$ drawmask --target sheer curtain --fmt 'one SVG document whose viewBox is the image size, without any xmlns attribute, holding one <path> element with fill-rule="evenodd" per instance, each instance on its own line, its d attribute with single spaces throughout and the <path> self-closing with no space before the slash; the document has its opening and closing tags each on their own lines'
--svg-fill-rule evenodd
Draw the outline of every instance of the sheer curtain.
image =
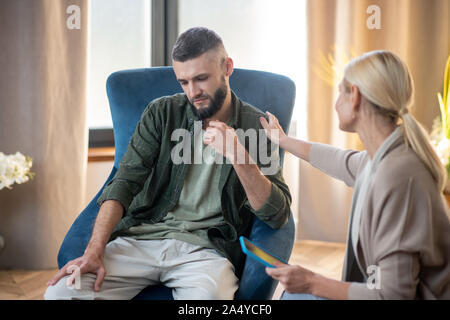
<svg viewBox="0 0 450 320">
<path fill-rule="evenodd" d="M 341 78 L 342 67 L 349 58 L 367 51 L 382 49 L 394 51 L 409 65 L 415 82 L 416 95 L 412 113 L 427 129 L 431 129 L 433 119 L 440 114 L 436 94 L 442 91 L 443 73 L 450 46 L 450 2 L 446 0 L 374 0 L 309 0 L 307 5 L 308 68 L 307 117 L 307 136 L 310 141 L 326 143 L 343 148 L 363 149 L 361 143 L 355 134 L 347 134 L 339 131 L 334 104 L 337 96 L 336 87 Z M 299 189 L 299 213 L 298 234 L 300 238 L 334 241 L 345 241 L 352 190 L 342 183 L 323 174 L 309 165 L 302 162 L 300 168 Z"/>
<path fill-rule="evenodd" d="M 0 233 L 4 236 L 6 244 L 4 251 L 0 255 L 0 268 L 10 268 L 39 269 L 56 267 L 56 254 L 65 234 L 82 207 L 87 153 L 87 138 L 85 104 L 86 89 L 87 41 L 87 0 L 1 0 L 0 5 L 0 110 L 0 151 L 7 154 L 19 151 L 33 158 L 32 171 L 36 174 L 34 180 L 22 185 L 14 185 L 12 190 L 0 189 Z"/>
</svg>

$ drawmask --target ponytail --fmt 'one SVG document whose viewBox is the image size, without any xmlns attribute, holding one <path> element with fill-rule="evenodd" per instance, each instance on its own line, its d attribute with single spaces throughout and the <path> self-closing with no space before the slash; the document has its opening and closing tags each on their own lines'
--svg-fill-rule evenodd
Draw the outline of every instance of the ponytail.
<svg viewBox="0 0 450 320">
<path fill-rule="evenodd" d="M 411 147 L 426 166 L 436 182 L 438 189 L 442 192 L 446 186 L 447 174 L 445 169 L 441 161 L 434 148 L 429 141 L 428 134 L 419 122 L 408 112 L 407 112 L 400 116 L 403 123 L 403 133 L 407 147 Z"/>
</svg>

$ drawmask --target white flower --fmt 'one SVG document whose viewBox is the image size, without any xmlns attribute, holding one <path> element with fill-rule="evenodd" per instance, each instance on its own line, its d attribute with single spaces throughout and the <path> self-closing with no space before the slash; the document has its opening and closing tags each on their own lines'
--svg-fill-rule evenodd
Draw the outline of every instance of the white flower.
<svg viewBox="0 0 450 320">
<path fill-rule="evenodd" d="M 437 143 L 435 143 L 436 148 L 435 148 L 437 153 L 439 156 L 444 166 L 445 166 L 449 163 L 450 153 L 450 140 L 444 137 Z"/>
<path fill-rule="evenodd" d="M 11 189 L 11 185 L 15 183 L 19 184 L 27 182 L 31 178 L 33 177 L 33 173 L 29 172 L 32 165 L 32 159 L 23 155 L 19 152 L 16 152 L 16 154 L 10 155 L 6 155 L 0 152 L 0 189 L 7 188 Z"/>
</svg>

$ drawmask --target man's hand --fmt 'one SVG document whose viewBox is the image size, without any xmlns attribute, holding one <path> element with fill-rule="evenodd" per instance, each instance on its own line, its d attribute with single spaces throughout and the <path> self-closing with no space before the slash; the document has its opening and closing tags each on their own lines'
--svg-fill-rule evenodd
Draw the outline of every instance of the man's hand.
<svg viewBox="0 0 450 320">
<path fill-rule="evenodd" d="M 204 143 L 212 148 L 217 152 L 221 154 L 229 160 L 232 164 L 238 163 L 242 164 L 247 163 L 248 157 L 247 153 L 245 149 L 241 144 L 236 134 L 234 129 L 228 126 L 224 123 L 220 121 L 210 121 L 208 127 L 205 132 L 203 139 Z"/>
<path fill-rule="evenodd" d="M 97 278 L 94 287 L 94 291 L 99 291 L 102 283 L 106 274 L 106 270 L 103 263 L 103 258 L 107 242 L 111 235 L 113 229 L 121 219 L 124 210 L 120 202 L 113 200 L 107 200 L 101 205 L 93 230 L 91 238 L 83 255 L 83 256 L 68 262 L 47 284 L 49 285 L 54 285 L 63 277 L 74 272 L 79 268 L 80 274 L 91 273 L 96 274 Z M 70 276 L 69 281 L 74 280 Z"/>
<path fill-rule="evenodd" d="M 219 121 L 211 121 L 204 135 L 204 143 L 212 147 L 217 152 L 223 155 L 231 162 L 246 193 L 249 203 L 254 210 L 259 210 L 266 202 L 270 195 L 272 187 L 272 183 L 262 174 L 256 163 L 250 156 L 246 149 L 239 141 L 234 129 Z"/>
<path fill-rule="evenodd" d="M 75 272 L 74 266 L 77 266 L 79 268 L 80 274 L 91 273 L 96 274 L 97 278 L 94 285 L 94 289 L 97 293 L 99 291 L 104 279 L 106 274 L 106 270 L 103 263 L 103 259 L 102 255 L 90 253 L 85 253 L 84 255 L 78 258 L 68 262 L 63 268 L 59 270 L 55 276 L 46 284 L 52 286 L 56 284 L 60 279 L 69 274 Z M 74 280 L 69 278 L 70 282 Z M 66 285 L 70 285 L 73 283 L 69 283 Z"/>
</svg>

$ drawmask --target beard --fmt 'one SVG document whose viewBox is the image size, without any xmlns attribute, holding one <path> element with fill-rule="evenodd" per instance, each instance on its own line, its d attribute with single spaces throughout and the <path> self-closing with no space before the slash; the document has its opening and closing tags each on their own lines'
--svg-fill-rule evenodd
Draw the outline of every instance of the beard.
<svg viewBox="0 0 450 320">
<path fill-rule="evenodd" d="M 190 101 L 194 112 L 200 120 L 204 120 L 211 117 L 217 113 L 222 107 L 228 92 L 228 89 L 225 82 L 225 80 L 223 77 L 222 85 L 217 89 L 212 98 L 209 94 L 204 94 L 196 98 Z M 207 98 L 210 100 L 210 104 L 206 107 L 196 108 L 193 100 L 201 98 Z"/>
</svg>

